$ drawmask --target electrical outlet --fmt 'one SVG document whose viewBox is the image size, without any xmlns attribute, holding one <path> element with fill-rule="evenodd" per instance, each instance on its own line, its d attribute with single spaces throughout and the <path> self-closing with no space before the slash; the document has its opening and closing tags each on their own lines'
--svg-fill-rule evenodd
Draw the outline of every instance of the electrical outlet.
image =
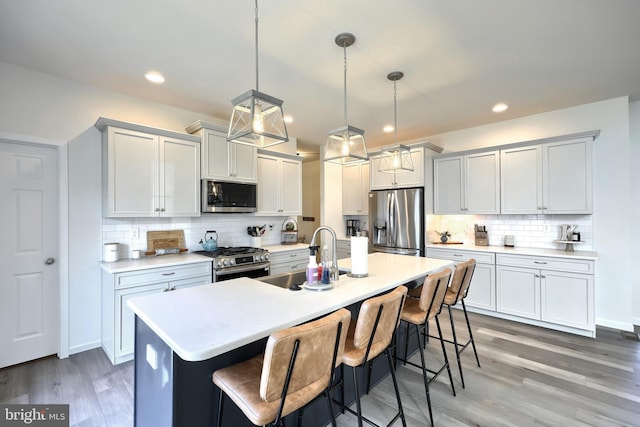
<svg viewBox="0 0 640 427">
<path fill-rule="evenodd" d="M 130 238 L 133 239 L 139 239 L 139 229 L 137 228 L 132 228 L 130 231 Z"/>
<path fill-rule="evenodd" d="M 273 224 L 268 224 L 270 232 L 271 231 L 273 230 Z"/>
<path fill-rule="evenodd" d="M 543 232 L 547 233 L 550 232 L 550 224 L 545 224 L 547 223 L 543 224 Z"/>
</svg>

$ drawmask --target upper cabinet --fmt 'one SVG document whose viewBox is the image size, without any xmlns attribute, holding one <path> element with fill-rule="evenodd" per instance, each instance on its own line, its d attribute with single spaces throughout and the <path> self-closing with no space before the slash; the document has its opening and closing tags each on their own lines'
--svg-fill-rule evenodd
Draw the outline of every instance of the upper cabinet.
<svg viewBox="0 0 640 427">
<path fill-rule="evenodd" d="M 103 132 L 103 179 L 104 215 L 108 217 L 200 217 L 200 139 L 194 136 L 101 118 L 96 123 L 96 127 Z"/>
<path fill-rule="evenodd" d="M 258 192 L 257 197 L 257 214 L 274 215 L 302 215 L 302 162 L 298 159 L 268 155 L 260 152 L 257 157 Z"/>
<path fill-rule="evenodd" d="M 592 138 L 583 138 L 529 146 L 519 147 L 501 150 L 501 171 L 502 213 L 507 214 L 592 214 Z"/>
<path fill-rule="evenodd" d="M 229 143 L 226 139 L 226 131 L 223 127 L 201 121 L 197 121 L 187 128 L 187 132 L 196 134 L 201 137 L 201 179 L 207 179 L 237 182 L 256 183 L 257 179 L 256 147 L 241 144 Z"/>
<path fill-rule="evenodd" d="M 499 151 L 491 151 L 460 155 L 438 157 L 434 159 L 434 214 L 494 214 L 500 213 L 500 158 Z"/>
<path fill-rule="evenodd" d="M 353 164 L 343 165 L 342 174 L 342 203 L 343 215 L 368 215 L 368 197 L 370 184 L 369 183 L 369 162 L 362 162 Z"/>
<path fill-rule="evenodd" d="M 425 185 L 424 168 L 424 147 L 411 148 L 411 153 L 414 170 L 410 172 L 390 173 L 378 171 L 380 164 L 380 155 L 373 156 L 371 159 L 370 180 L 370 186 L 371 190 L 415 187 L 420 187 Z"/>
</svg>

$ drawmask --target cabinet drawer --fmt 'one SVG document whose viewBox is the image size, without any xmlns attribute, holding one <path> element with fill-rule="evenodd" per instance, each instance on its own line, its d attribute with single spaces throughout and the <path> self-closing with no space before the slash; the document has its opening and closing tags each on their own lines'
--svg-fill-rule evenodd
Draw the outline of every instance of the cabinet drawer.
<svg viewBox="0 0 640 427">
<path fill-rule="evenodd" d="M 473 258 L 475 259 L 477 263 L 491 264 L 495 264 L 495 253 L 491 252 L 485 252 L 462 250 L 434 249 L 428 247 L 426 251 L 426 256 L 430 258 L 435 258 L 463 262 Z"/>
<path fill-rule="evenodd" d="M 115 275 L 115 288 L 119 289 L 148 284 L 164 282 L 174 281 L 195 276 L 202 276 L 209 275 L 211 278 L 212 270 L 212 262 L 208 261 L 207 262 L 184 265 L 180 266 L 164 267 L 134 271 L 133 272 L 119 273 Z"/>
<path fill-rule="evenodd" d="M 496 262 L 500 265 L 520 267 L 572 272 L 588 274 L 594 274 L 594 262 L 589 260 L 585 260 L 562 258 L 541 257 L 523 256 L 498 254 Z"/>
<path fill-rule="evenodd" d="M 309 249 L 303 249 L 301 250 L 289 251 L 273 253 L 270 253 L 270 260 L 272 265 L 274 264 L 294 262 L 300 260 L 304 260 L 308 261 L 309 253 Z"/>
</svg>

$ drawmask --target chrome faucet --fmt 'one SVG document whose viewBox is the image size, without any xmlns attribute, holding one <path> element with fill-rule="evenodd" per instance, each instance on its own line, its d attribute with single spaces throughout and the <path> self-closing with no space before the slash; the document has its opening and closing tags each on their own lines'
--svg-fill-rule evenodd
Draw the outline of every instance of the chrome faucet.
<svg viewBox="0 0 640 427">
<path fill-rule="evenodd" d="M 339 280 L 339 270 L 337 258 L 337 239 L 335 231 L 331 228 L 327 226 L 319 226 L 314 232 L 311 239 L 310 247 L 316 246 L 315 242 L 317 234 L 322 230 L 329 231 L 332 236 L 333 240 L 333 247 L 332 245 L 333 252 L 332 267 L 330 270 L 330 280 L 335 281 Z"/>
</svg>

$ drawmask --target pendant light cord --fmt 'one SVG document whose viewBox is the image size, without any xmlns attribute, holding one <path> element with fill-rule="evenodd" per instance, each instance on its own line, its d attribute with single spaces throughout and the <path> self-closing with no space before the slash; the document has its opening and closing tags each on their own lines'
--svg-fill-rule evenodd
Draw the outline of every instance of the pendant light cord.
<svg viewBox="0 0 640 427">
<path fill-rule="evenodd" d="M 259 85 L 258 78 L 259 74 L 258 55 L 258 0 L 255 0 L 255 58 L 256 80 L 256 91 L 259 91 Z"/>
<path fill-rule="evenodd" d="M 394 80 L 394 131 L 394 144 L 397 144 L 397 98 L 396 81 Z"/>
<path fill-rule="evenodd" d="M 344 110 L 345 126 L 348 125 L 347 110 L 347 60 L 346 45 L 343 44 L 344 58 Z"/>
</svg>

